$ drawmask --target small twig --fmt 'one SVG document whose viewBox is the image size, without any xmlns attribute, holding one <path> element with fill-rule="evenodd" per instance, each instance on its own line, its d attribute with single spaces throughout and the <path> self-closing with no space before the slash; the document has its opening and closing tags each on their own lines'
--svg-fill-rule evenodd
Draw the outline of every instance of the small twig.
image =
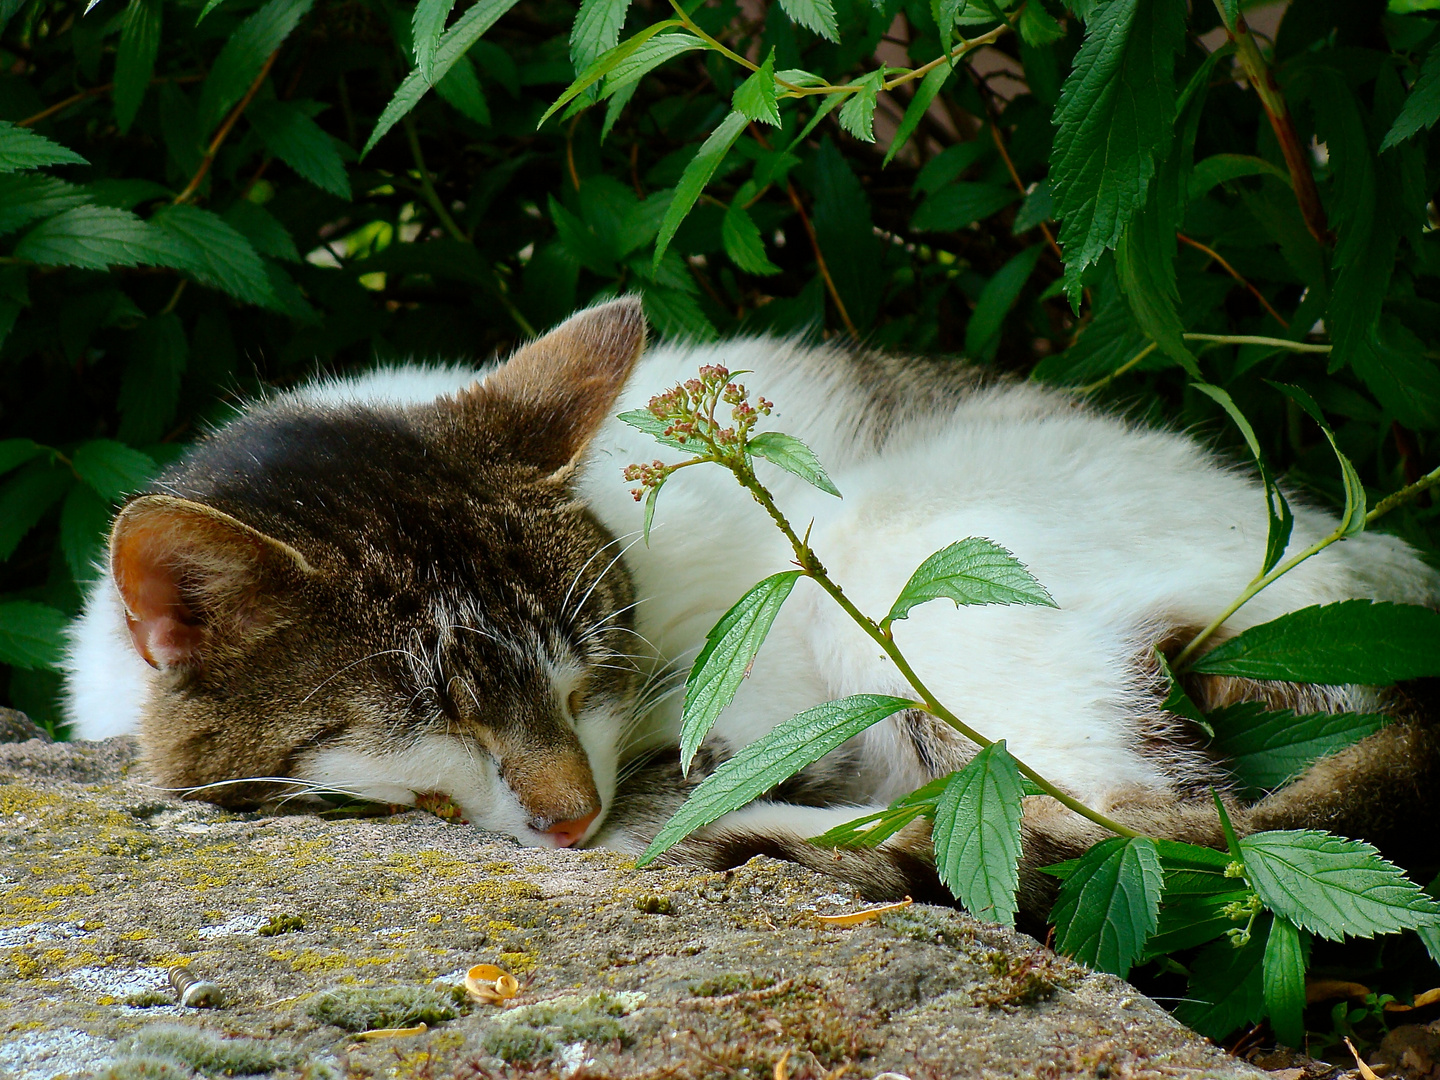
<svg viewBox="0 0 1440 1080">
<path fill-rule="evenodd" d="M 112 82 L 76 93 L 30 117 L 17 122 L 16 127 L 30 127 L 84 100 L 112 92 L 115 84 Z M 152 78 L 149 82 L 151 86 L 168 82 L 179 84 L 187 84 L 201 81 L 206 76 L 200 75 L 188 75 L 172 77 L 166 76 Z"/>
<path fill-rule="evenodd" d="M 279 48 L 269 55 L 253 82 L 212 139 L 198 168 L 184 189 L 172 202 L 176 205 L 187 203 L 193 198 L 212 165 L 216 155 L 240 117 L 258 92 L 278 57 Z"/>
<path fill-rule="evenodd" d="M 814 252 L 818 266 L 827 289 L 847 330 L 856 340 L 860 336 L 837 289 L 820 246 L 817 235 L 793 182 L 787 179 L 786 184 L 788 195 L 801 220 Z"/>
<path fill-rule="evenodd" d="M 573 140 L 575 131 L 582 114 L 578 112 L 573 119 L 566 134 L 566 163 L 570 179 L 576 191 L 580 190 L 580 180 L 575 162 Z"/>
<path fill-rule="evenodd" d="M 1202 252 L 1219 264 L 1228 274 L 1247 289 L 1282 327 L 1289 329 L 1289 324 L 1269 302 L 1260 290 L 1243 276 L 1216 251 L 1204 244 L 1177 231 L 1177 240 Z"/>
<path fill-rule="evenodd" d="M 169 300 L 157 314 L 160 315 L 168 315 L 174 311 L 188 283 L 188 279 L 182 277 L 178 282 Z"/>
</svg>

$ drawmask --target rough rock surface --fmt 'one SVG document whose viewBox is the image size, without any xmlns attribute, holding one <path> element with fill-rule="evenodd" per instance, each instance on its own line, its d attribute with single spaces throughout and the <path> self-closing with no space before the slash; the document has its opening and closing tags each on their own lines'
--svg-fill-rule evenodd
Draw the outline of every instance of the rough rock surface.
<svg viewBox="0 0 1440 1080">
<path fill-rule="evenodd" d="M 535 851 L 415 811 L 391 817 L 330 819 L 311 813 L 236 814 L 173 798 L 139 782 L 132 745 L 124 739 L 90 744 L 21 743 L 0 748 L 0 1075 L 33 1080 L 93 1071 L 118 1078 L 265 1073 L 283 1077 L 824 1077 L 862 1077 L 1262 1076 L 1190 1033 L 1125 984 L 1060 959 L 1025 936 L 977 923 L 952 910 L 919 906 L 856 926 L 836 928 L 815 917 L 857 907 L 826 878 L 763 858 L 726 874 L 641 870 L 605 851 Z M 465 1003 L 452 989 L 471 964 L 496 964 L 518 977 L 522 992 L 505 1007 Z M 167 969 L 178 964 L 224 988 L 222 1009 L 182 1009 L 173 1003 Z M 344 1028 L 403 1027 L 428 1016 L 428 1031 L 364 1040 Z"/>
</svg>

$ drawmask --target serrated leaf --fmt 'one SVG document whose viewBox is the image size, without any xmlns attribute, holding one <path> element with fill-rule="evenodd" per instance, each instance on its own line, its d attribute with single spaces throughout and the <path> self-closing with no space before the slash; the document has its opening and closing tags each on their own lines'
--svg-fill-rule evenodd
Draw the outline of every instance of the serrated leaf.
<svg viewBox="0 0 1440 1080">
<path fill-rule="evenodd" d="M 1308 962 L 1306 944 L 1299 929 L 1285 917 L 1276 916 L 1273 921 L 1265 947 L 1263 963 L 1263 993 L 1266 1009 L 1271 1025 L 1281 1042 L 1293 1048 L 1303 1049 L 1305 1041 L 1303 1013 L 1306 1002 L 1305 973 Z"/>
<path fill-rule="evenodd" d="M 1095 315 L 1091 323 L 1081 331 L 1072 345 L 1061 354 L 1044 358 L 1035 368 L 1031 376 L 1037 380 L 1065 384 L 1084 384 L 1111 374 L 1133 360 L 1147 344 L 1147 337 L 1137 324 L 1129 305 L 1120 293 L 1112 273 L 1102 278 L 1095 297 Z"/>
<path fill-rule="evenodd" d="M 1020 773 L 1003 740 L 981 749 L 974 758 L 950 779 L 936 807 L 932 833 L 937 871 L 941 880 L 973 916 L 1012 927 L 1017 910 L 1016 893 L 1019 883 L 1018 864 L 1021 854 L 1022 787 Z"/>
<path fill-rule="evenodd" d="M 1053 201 L 1047 181 L 1040 181 L 1025 197 L 1024 201 L 1016 214 L 1012 227 L 1012 234 L 1018 236 L 1050 220 L 1053 214 Z"/>
<path fill-rule="evenodd" d="M 360 155 L 362 159 L 386 133 L 419 103 L 434 82 L 442 79 L 496 21 L 513 7 L 519 0 L 480 0 L 471 7 L 442 35 L 436 48 L 432 71 L 429 79 L 418 70 L 412 71 L 403 81 L 383 110 Z"/>
<path fill-rule="evenodd" d="M 1215 736 L 1209 750 L 1220 757 L 1242 786 L 1247 797 L 1258 798 L 1289 783 L 1321 758 L 1338 751 L 1383 728 L 1391 719 L 1383 714 L 1351 713 L 1317 713 L 1298 715 L 1289 710 L 1270 712 L 1261 703 L 1249 702 L 1223 707 L 1209 715 Z"/>
<path fill-rule="evenodd" d="M 600 57 L 617 45 L 630 5 L 630 0 L 583 0 L 573 23 L 570 38 L 570 53 L 575 72 L 583 72 Z"/>
<path fill-rule="evenodd" d="M 0 121 L 0 173 L 7 173 L 53 165 L 68 164 L 90 164 L 85 158 L 63 146 L 28 129 L 19 127 L 9 121 Z"/>
<path fill-rule="evenodd" d="M 1380 686 L 1404 680 L 1440 674 L 1440 612 L 1419 606 L 1352 600 L 1301 609 L 1245 631 L 1216 647 L 1193 664 L 1191 669 L 1200 673 L 1334 685 L 1355 684 Z"/>
<path fill-rule="evenodd" d="M 1197 380 L 1192 386 L 1221 405 L 1241 432 L 1255 460 L 1265 490 L 1267 506 L 1267 542 L 1261 573 L 1266 574 L 1280 561 L 1288 547 L 1293 527 L 1293 512 L 1270 471 L 1258 439 L 1251 425 L 1228 392 L 1217 386 Z"/>
<path fill-rule="evenodd" d="M 927 558 L 916 570 L 898 596 L 884 622 L 888 623 L 908 617 L 910 610 L 919 605 L 940 598 L 950 598 L 956 605 L 1021 604 L 1057 607 L 1049 593 L 1008 550 L 985 538 L 973 537 L 956 542 Z"/>
<path fill-rule="evenodd" d="M 886 809 L 854 819 L 809 840 L 813 845 L 825 847 L 876 847 L 912 822 L 923 817 L 934 817 L 936 807 L 954 773 L 932 780 L 915 791 L 892 801 Z"/>
<path fill-rule="evenodd" d="M 96 439 L 85 443 L 77 448 L 72 456 L 72 463 L 75 473 L 98 494 L 104 498 L 117 503 L 126 496 L 140 490 L 157 470 L 157 463 L 147 454 L 110 439 Z"/>
<path fill-rule="evenodd" d="M 1057 930 L 1056 949 L 1093 967 L 1125 979 L 1133 963 L 1142 955 L 1146 941 L 1157 927 L 1163 877 L 1155 842 L 1145 837 L 1114 837 L 1094 845 L 1079 861 L 1062 885 L 1050 918 Z"/>
<path fill-rule="evenodd" d="M 913 229 L 921 231 L 955 231 L 988 217 L 1014 202 L 1021 196 L 1013 187 L 979 182 L 960 181 L 942 188 L 926 198 L 914 213 L 911 223 Z"/>
<path fill-rule="evenodd" d="M 908 105 L 884 158 L 882 165 L 888 165 L 901 148 L 906 144 L 928 111 L 935 98 L 956 69 L 948 64 L 941 64 L 926 74 Z"/>
<path fill-rule="evenodd" d="M 47 175 L 32 174 L 28 175 L 0 175 L 0 234 L 11 232 L 35 221 L 88 203 L 92 200 L 86 189 Z"/>
<path fill-rule="evenodd" d="M 1208 156 L 1195 164 L 1187 185 L 1187 199 L 1192 202 L 1201 198 L 1217 185 L 1241 178 L 1252 176 L 1271 176 L 1289 185 L 1291 181 L 1288 173 L 1267 160 L 1252 155 L 1224 153 Z"/>
<path fill-rule="evenodd" d="M 701 40 L 688 32 L 658 34 L 644 41 L 632 52 L 618 60 L 605 76 L 605 80 L 599 96 L 601 100 L 637 83 L 646 74 L 677 56 L 705 47 Z M 609 59 L 608 55 L 596 64 L 602 65 Z"/>
<path fill-rule="evenodd" d="M 275 217 L 262 207 L 246 198 L 236 201 L 224 215 L 226 221 L 246 238 L 259 254 L 290 262 L 300 262 L 300 255 L 293 239 L 288 231 Z"/>
<path fill-rule="evenodd" d="M 848 84 L 857 88 L 848 98 L 840 110 L 839 121 L 842 128 L 861 141 L 874 142 L 873 119 L 878 100 L 878 94 L 883 85 L 887 69 L 883 66 Z"/>
<path fill-rule="evenodd" d="M 1154 651 L 1154 656 L 1161 675 L 1167 687 L 1167 695 L 1162 705 L 1163 709 L 1190 721 L 1198 726 L 1213 738 L 1215 732 L 1207 717 L 1193 702 L 1175 676 L 1166 657 L 1158 647 Z"/>
<path fill-rule="evenodd" d="M 1258 918 L 1250 939 L 1238 949 L 1228 940 L 1218 941 L 1206 947 L 1191 964 L 1191 977 L 1185 997 L 1175 1008 L 1175 1017 L 1196 1031 L 1218 1041 L 1242 1025 L 1257 1022 L 1264 1014 L 1263 959 L 1271 921 L 1270 915 L 1263 915 Z"/>
<path fill-rule="evenodd" d="M 106 207 L 83 206 L 61 213 L 42 222 L 21 238 L 14 251 L 16 257 L 44 265 L 69 265 L 86 269 L 103 270 L 110 266 L 159 265 L 168 266 L 187 266 L 192 257 L 189 245 L 148 224 L 130 212 Z"/>
<path fill-rule="evenodd" d="M 680 739 L 680 756 L 682 771 L 686 776 L 697 749 L 721 712 L 730 704 L 749 670 L 775 619 L 801 574 L 799 570 L 782 572 L 766 578 L 747 591 L 710 630 L 686 680 Z"/>
<path fill-rule="evenodd" d="M 127 132 L 143 100 L 153 74 L 161 38 L 163 17 L 163 0 L 130 0 L 121 22 L 120 40 L 116 54 L 113 100 L 117 128 L 122 135 Z"/>
<path fill-rule="evenodd" d="M 681 24 L 673 19 L 650 25 L 599 58 L 576 78 L 548 108 L 537 123 L 537 128 L 541 126 L 552 116 L 597 82 L 611 73 L 623 62 L 638 52 L 645 43 L 662 32 Z"/>
<path fill-rule="evenodd" d="M 780 0 L 780 7 L 792 20 L 833 42 L 839 42 L 838 23 L 833 0 Z"/>
<path fill-rule="evenodd" d="M 271 0 L 243 22 L 227 41 L 216 58 L 202 87 L 198 109 L 199 124 L 203 132 L 210 132 L 243 96 L 271 53 L 277 50 L 312 6 L 314 0 Z"/>
<path fill-rule="evenodd" d="M 55 607 L 28 601 L 0 601 L 0 663 L 27 670 L 46 669 L 57 670 L 64 652 L 65 641 L 64 632 L 70 619 Z"/>
<path fill-rule="evenodd" d="M 1238 886 L 1237 880 L 1224 876 L 1233 859 L 1230 853 L 1183 842 L 1158 839 L 1155 842 L 1165 876 L 1164 892 L 1167 898 L 1184 895 L 1206 895 L 1235 890 Z"/>
<path fill-rule="evenodd" d="M 351 188 L 344 162 L 331 137 L 296 103 L 273 100 L 253 103 L 247 111 L 246 116 L 270 154 L 279 159 L 310 183 L 347 201 L 351 200 Z"/>
<path fill-rule="evenodd" d="M 21 541 L 42 517 L 65 493 L 73 481 L 69 472 L 51 461 L 32 461 L 0 484 L 0 561 L 9 559 Z"/>
<path fill-rule="evenodd" d="M 1270 383 L 1300 406 L 1320 427 L 1330 443 L 1340 465 L 1346 500 L 1340 526 L 1341 534 L 1348 537 L 1357 534 L 1365 529 L 1367 499 L 1363 484 L 1354 466 L 1340 448 L 1333 432 L 1326 422 L 1318 405 L 1308 392 L 1297 386 L 1279 383 Z"/>
<path fill-rule="evenodd" d="M 455 0 L 418 0 L 412 17 L 411 38 L 415 61 L 422 78 L 433 85 L 435 80 L 433 73 L 436 50 L 447 21 L 455 5 Z M 581 18 L 585 12 L 582 6 Z"/>
<path fill-rule="evenodd" d="M 1024 42 L 1031 47 L 1037 47 L 1049 44 L 1064 37 L 1066 32 L 1061 25 L 1043 6 L 1039 0 L 1028 0 L 1022 9 L 1018 19 L 1017 28 Z"/>
<path fill-rule="evenodd" d="M 782 272 L 780 268 L 772 263 L 766 253 L 760 231 L 738 198 L 729 205 L 722 221 L 721 236 L 726 253 L 739 270 L 756 275 L 770 275 Z"/>
<path fill-rule="evenodd" d="M 623 422 L 653 437 L 659 442 L 683 450 L 694 450 L 689 446 L 672 436 L 664 434 L 668 425 L 656 417 L 646 409 L 638 409 L 619 414 L 617 418 Z"/>
<path fill-rule="evenodd" d="M 188 345 L 180 319 L 173 312 L 146 319 L 132 334 L 118 401 L 121 418 L 118 436 L 129 444 L 159 442 L 174 418 L 179 399 L 181 379 L 188 362 Z"/>
<path fill-rule="evenodd" d="M 1404 876 L 1399 868 L 1381 857 L 1373 845 L 1315 830 L 1291 830 L 1254 833 L 1239 840 L 1247 878 L 1267 907 L 1302 928 L 1334 941 L 1346 936 L 1369 938 L 1376 934 L 1440 925 L 1440 905 Z"/>
<path fill-rule="evenodd" d="M 444 77 L 434 84 L 436 92 L 463 115 L 483 126 L 489 126 L 492 122 L 489 105 L 473 65 L 468 57 L 460 57 Z"/>
<path fill-rule="evenodd" d="M 812 450 L 800 440 L 787 434 L 772 431 L 759 434 L 747 442 L 747 448 L 750 453 L 763 458 L 797 476 L 819 489 L 838 498 L 842 497 Z"/>
<path fill-rule="evenodd" d="M 274 298 L 263 263 L 247 239 L 215 213 L 184 204 L 161 207 L 150 219 L 151 227 L 174 241 L 177 249 L 187 251 L 181 267 L 203 283 L 220 289 L 245 302 L 263 305 L 274 304 Z"/>
<path fill-rule="evenodd" d="M 637 861 L 637 866 L 645 866 L 691 832 L 744 805 L 875 724 L 904 709 L 916 707 L 915 701 L 879 695 L 857 695 L 815 706 L 782 723 L 722 764 L 696 788 L 684 805 L 667 822 Z"/>
<path fill-rule="evenodd" d="M 60 545 L 75 581 L 84 585 L 100 576 L 96 563 L 101 552 L 113 512 L 111 505 L 86 485 L 77 484 L 72 486 L 65 499 L 60 517 Z"/>
<path fill-rule="evenodd" d="M 1426 55 L 1420 71 L 1405 100 L 1403 107 L 1380 145 L 1382 153 L 1410 138 L 1422 128 L 1431 129 L 1440 117 L 1440 46 L 1432 45 Z"/>
<path fill-rule="evenodd" d="M 27 438 L 0 439 L 0 475 L 8 472 L 33 459 L 45 451 L 44 447 Z"/>
<path fill-rule="evenodd" d="M 1049 177 L 1057 217 L 1062 221 L 1059 240 L 1065 251 L 1067 288 L 1075 302 L 1081 273 L 1117 242 L 1130 219 L 1143 203 L 1156 166 L 1156 152 L 1170 136 L 1175 120 L 1174 57 L 1184 40 L 1186 11 L 1180 0 L 1112 0 L 1097 8 L 1087 25 L 1085 38 L 1064 85 L 1054 117 L 1056 127 Z"/>
<path fill-rule="evenodd" d="M 1147 959 L 1203 945 L 1241 926 L 1225 912 L 1230 906 L 1247 900 L 1252 894 L 1248 889 L 1232 890 L 1228 892 L 1184 895 L 1171 899 L 1167 875 L 1167 881 L 1156 932 L 1147 942 L 1144 955 Z"/>
<path fill-rule="evenodd" d="M 774 50 L 773 47 L 764 62 L 735 90 L 732 101 L 734 109 L 754 121 L 767 123 L 778 128 L 781 124 L 776 95 L 776 84 L 774 72 Z"/>
<path fill-rule="evenodd" d="M 701 146 L 694 157 L 686 167 L 662 222 L 656 241 L 653 265 L 657 266 L 675 233 L 721 162 L 748 123 L 744 114 L 732 111 L 715 129 Z"/>
<path fill-rule="evenodd" d="M 717 331 L 694 296 L 687 290 L 647 284 L 641 291 L 646 316 L 661 333 L 667 336 L 682 337 L 697 341 L 709 341 L 718 338 Z M 636 259 L 645 267 L 649 264 Z"/>
<path fill-rule="evenodd" d="M 1013 257 L 992 276 L 983 289 L 966 325 L 965 338 L 965 354 L 972 359 L 987 360 L 993 356 L 1005 318 L 1014 306 L 1044 248 L 1040 245 L 1033 245 Z"/>
</svg>

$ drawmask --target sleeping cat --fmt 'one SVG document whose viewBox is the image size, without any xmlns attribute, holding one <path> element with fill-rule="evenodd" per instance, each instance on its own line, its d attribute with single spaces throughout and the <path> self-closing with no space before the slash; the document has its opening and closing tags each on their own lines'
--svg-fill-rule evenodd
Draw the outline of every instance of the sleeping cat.
<svg viewBox="0 0 1440 1080">
<path fill-rule="evenodd" d="M 787 542 L 723 469 L 688 468 L 666 483 L 647 545 L 624 466 L 674 456 L 613 417 L 714 363 L 749 372 L 744 381 L 778 403 L 771 425 L 809 443 L 845 497 L 839 501 L 758 460 L 756 469 L 792 522 L 812 522 L 811 544 L 861 610 L 882 613 L 923 558 L 961 537 L 985 536 L 1010 549 L 1052 593 L 1059 608 L 922 606 L 893 633 L 919 674 L 958 715 L 1089 805 L 1154 833 L 1219 844 L 1209 790 L 1226 779 L 1195 729 L 1167 711 L 1152 649 L 1186 640 L 1249 582 L 1263 559 L 1267 524 L 1260 485 L 1181 434 L 1142 427 L 1033 384 L 987 380 L 975 367 L 765 338 L 648 349 L 639 302 L 627 298 L 587 310 L 489 370 L 409 367 L 324 382 L 256 404 L 197 445 L 119 513 L 110 538 L 108 575 L 97 584 L 74 631 L 67 686 L 73 734 L 89 739 L 137 729 L 153 781 L 228 805 L 330 789 L 397 804 L 447 795 L 472 823 L 535 845 L 597 844 L 637 852 L 708 768 L 804 708 L 857 692 L 908 694 L 895 668 L 814 584 L 802 578 L 687 780 L 674 756 L 683 674 L 713 624 L 751 584 L 791 565 Z M 875 726 L 749 807 L 730 814 L 673 850 L 672 859 L 721 868 L 763 851 L 802 861 L 853 882 L 870 895 L 939 896 L 921 822 L 877 852 L 828 853 L 802 841 L 959 767 L 975 748 L 927 714 L 903 712 Z M 1406 696 L 1359 687 L 1318 687 L 1193 677 L 1188 688 L 1206 709 L 1247 697 L 1305 710 L 1389 710 L 1400 719 L 1253 807 L 1234 806 L 1240 829 L 1317 826 L 1397 845 L 1430 805 L 1437 739 Z M 1436 605 L 1440 578 L 1396 537 L 1366 533 L 1330 547 L 1257 596 L 1227 623 L 1230 634 L 1304 606 L 1358 597 Z M 1104 834 L 1049 800 L 1027 799 L 1021 907 L 1040 912 L 1049 889 L 1033 868 L 1074 854 Z M 1294 550 L 1332 531 L 1329 512 L 1295 505 Z"/>
</svg>

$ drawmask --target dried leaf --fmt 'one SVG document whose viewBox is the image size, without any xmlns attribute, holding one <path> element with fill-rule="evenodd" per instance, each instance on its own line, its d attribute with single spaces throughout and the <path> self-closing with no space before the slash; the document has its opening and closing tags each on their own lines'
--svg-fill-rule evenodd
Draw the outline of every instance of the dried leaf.
<svg viewBox="0 0 1440 1080">
<path fill-rule="evenodd" d="M 1306 1004 L 1342 998 L 1362 999 L 1372 992 L 1367 986 L 1355 982 L 1327 979 L 1313 979 L 1306 982 Z"/>
<path fill-rule="evenodd" d="M 902 901 L 878 906 L 840 915 L 820 915 L 816 917 L 821 921 L 831 926 L 850 926 L 876 919 L 881 915 L 901 910 L 910 906 L 913 902 L 912 897 L 906 896 Z"/>
<path fill-rule="evenodd" d="M 1386 1012 L 1406 1012 L 1422 1008 L 1440 1001 L 1440 986 L 1416 995 L 1413 1004 L 1407 1005 L 1397 1002 L 1388 1002 L 1383 1006 Z"/>
<path fill-rule="evenodd" d="M 519 992 L 519 982 L 511 975 L 495 965 L 481 964 L 473 967 L 467 971 L 464 983 L 467 993 L 473 1000 L 488 1004 L 497 1004 L 517 996 Z"/>
<path fill-rule="evenodd" d="M 416 793 L 414 804 L 416 808 L 430 813 L 446 821 L 456 824 L 469 824 L 461 807 L 448 795 L 438 792 Z"/>
<path fill-rule="evenodd" d="M 1379 1076 L 1362 1060 L 1350 1039 L 1347 1036 L 1344 1040 L 1345 1044 L 1352 1054 L 1356 1063 L 1358 1070 L 1362 1080 L 1380 1080 Z"/>
<path fill-rule="evenodd" d="M 356 1038 L 367 1040 L 412 1036 L 425 1033 L 428 1029 L 427 1024 L 423 1021 L 412 1027 L 375 1029 L 356 1033 Z"/>
</svg>

